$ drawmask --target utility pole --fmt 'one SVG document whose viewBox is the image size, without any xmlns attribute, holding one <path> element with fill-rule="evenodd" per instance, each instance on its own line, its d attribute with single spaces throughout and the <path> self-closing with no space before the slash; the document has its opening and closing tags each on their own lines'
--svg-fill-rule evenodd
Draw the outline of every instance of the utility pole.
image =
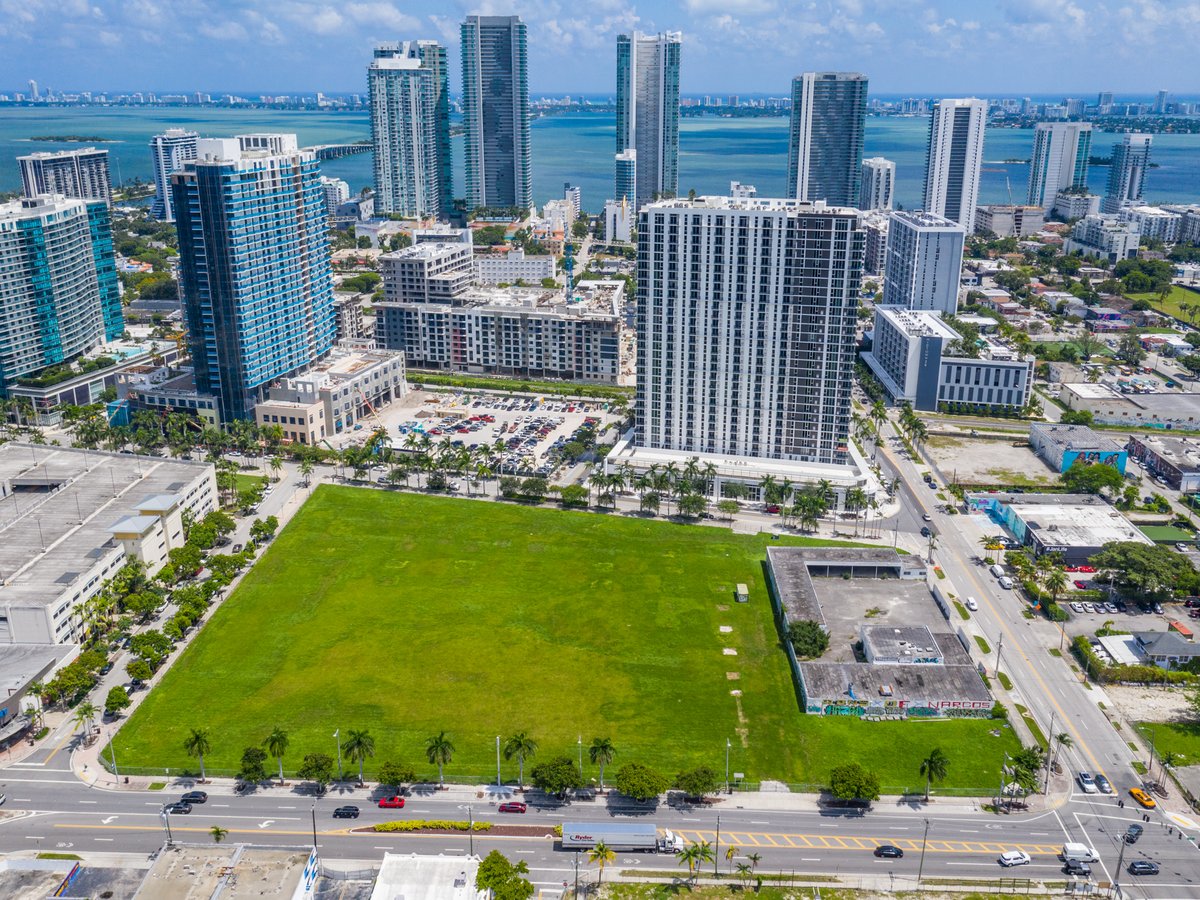
<svg viewBox="0 0 1200 900">
<path fill-rule="evenodd" d="M 315 852 L 317 846 L 317 837 L 315 813 L 316 801 L 314 800 L 311 807 L 312 825 L 313 847 Z"/>
<path fill-rule="evenodd" d="M 1058 747 L 1054 744 L 1055 738 L 1054 728 L 1056 723 L 1056 710 L 1052 710 L 1052 716 L 1050 730 L 1048 737 L 1052 751 L 1046 765 L 1047 771 L 1043 793 L 1048 795 L 1049 782 L 1052 768 L 1056 758 Z"/>
<path fill-rule="evenodd" d="M 727 738 L 726 744 L 725 765 L 725 788 L 727 795 L 730 791 L 730 755 L 731 741 Z"/>
<path fill-rule="evenodd" d="M 575 853 L 574 864 L 575 875 L 574 882 L 574 897 L 578 899 L 579 889 L 579 873 L 580 851 L 576 849 Z"/>
<path fill-rule="evenodd" d="M 924 825 L 925 825 L 918 871 L 917 882 L 917 889 L 920 890 L 923 871 L 923 867 L 930 824 L 929 818 L 924 818 Z"/>
<path fill-rule="evenodd" d="M 582 736 L 581 733 L 578 737 L 579 765 L 580 779 L 583 780 L 583 759 Z"/>
<path fill-rule="evenodd" d="M 499 788 L 502 784 L 501 775 L 501 753 L 500 736 L 496 736 L 496 751 L 497 773 L 497 785 Z M 522 787 L 518 784 L 518 788 Z"/>
<path fill-rule="evenodd" d="M 474 857 L 473 844 L 473 824 L 472 809 L 470 805 L 467 806 L 469 825 L 468 829 L 469 839 L 469 856 Z"/>
<path fill-rule="evenodd" d="M 343 769 L 342 756 L 340 740 L 340 728 L 335 731 L 334 736 L 337 743 L 338 781 L 342 781 L 344 776 Z"/>
<path fill-rule="evenodd" d="M 716 820 L 716 838 L 714 852 L 714 877 L 719 877 L 719 855 L 720 833 L 720 817 L 718 813 Z"/>
<path fill-rule="evenodd" d="M 1122 833 L 1121 840 L 1121 845 L 1117 867 L 1113 875 L 1113 894 L 1118 897 L 1121 896 L 1119 884 L 1122 869 L 1124 852 L 1128 843 L 1129 828 Z"/>
<path fill-rule="evenodd" d="M 995 673 L 998 680 L 1000 670 L 1000 664 L 1003 646 L 1003 634 L 1000 634 L 998 643 L 996 663 L 995 668 Z"/>
</svg>

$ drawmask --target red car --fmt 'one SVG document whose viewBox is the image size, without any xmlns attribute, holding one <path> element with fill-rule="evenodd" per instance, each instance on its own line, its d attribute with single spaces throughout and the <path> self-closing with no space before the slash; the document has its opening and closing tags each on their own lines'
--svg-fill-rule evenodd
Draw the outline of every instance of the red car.
<svg viewBox="0 0 1200 900">
<path fill-rule="evenodd" d="M 1080 571 L 1080 568 L 1077 566 L 1064 566 L 1064 571 L 1070 573 L 1074 573 Z"/>
<path fill-rule="evenodd" d="M 1081 580 L 1074 580 L 1073 585 L 1074 583 L 1075 588 L 1082 590 L 1087 589 L 1087 583 Z"/>
<path fill-rule="evenodd" d="M 527 810 L 527 803 L 516 801 L 511 801 L 500 804 L 498 808 L 499 812 L 506 813 L 519 813 L 524 814 Z"/>
<path fill-rule="evenodd" d="M 1086 565 L 1078 566 L 1078 571 L 1084 573 L 1094 573 L 1097 571 L 1094 567 Z"/>
<path fill-rule="evenodd" d="M 395 809 L 404 808 L 405 804 L 405 798 L 401 796 L 392 796 L 379 799 L 378 808 L 388 808 Z"/>
<path fill-rule="evenodd" d="M 765 508 L 765 512 L 772 514 L 778 514 L 780 511 L 780 506 L 775 504 L 768 504 Z"/>
</svg>

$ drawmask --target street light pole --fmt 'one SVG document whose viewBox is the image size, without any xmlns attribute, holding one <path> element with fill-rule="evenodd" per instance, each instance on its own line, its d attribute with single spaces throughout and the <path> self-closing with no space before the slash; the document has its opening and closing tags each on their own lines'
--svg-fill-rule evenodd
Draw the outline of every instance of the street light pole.
<svg viewBox="0 0 1200 900">
<path fill-rule="evenodd" d="M 119 783 L 120 778 L 116 760 L 115 759 L 115 732 L 110 741 L 110 759 L 113 771 L 115 782 Z"/>
<path fill-rule="evenodd" d="M 920 890 L 923 871 L 923 866 L 925 855 L 930 822 L 927 818 L 923 820 L 925 826 L 917 879 L 917 889 Z"/>
<path fill-rule="evenodd" d="M 998 680 L 1000 670 L 1000 664 L 1003 646 L 1003 633 L 999 637 L 996 662 L 995 667 L 995 673 Z"/>
<path fill-rule="evenodd" d="M 714 853 L 714 877 L 719 877 L 719 855 L 720 833 L 720 817 L 718 813 L 716 817 L 716 837 Z"/>
<path fill-rule="evenodd" d="M 468 829 L 469 839 L 469 856 L 474 857 L 473 844 L 473 824 L 472 809 L 469 804 L 467 807 L 469 825 Z"/>
<path fill-rule="evenodd" d="M 730 755 L 731 741 L 727 738 L 726 744 L 725 765 L 725 788 L 727 795 L 730 791 Z"/>
<path fill-rule="evenodd" d="M 496 751 L 497 773 L 497 785 L 499 788 L 502 784 L 501 775 L 501 755 L 500 736 L 496 736 Z"/>
<path fill-rule="evenodd" d="M 171 832 L 169 821 L 169 814 L 167 810 L 167 806 L 163 804 L 160 815 L 167 833 L 167 843 L 168 847 L 173 846 L 173 836 Z"/>
<path fill-rule="evenodd" d="M 313 844 L 314 852 L 317 848 L 317 841 L 316 820 L 315 815 L 316 801 L 314 800 L 311 807 L 312 827 Z"/>
<path fill-rule="evenodd" d="M 1113 875 L 1113 895 L 1120 897 L 1120 892 L 1119 881 L 1122 869 L 1124 852 L 1128 843 L 1127 839 L 1129 831 L 1128 827 L 1125 832 L 1122 833 L 1120 850 L 1117 868 Z"/>
<path fill-rule="evenodd" d="M 580 778 L 583 779 L 583 758 L 582 737 L 580 733 L 578 737 L 579 763 Z"/>
<path fill-rule="evenodd" d="M 338 776 L 338 780 L 342 781 L 344 776 L 343 769 L 342 756 L 340 740 L 340 728 L 336 730 L 334 735 L 337 746 Z"/>
<path fill-rule="evenodd" d="M 1055 739 L 1055 734 L 1054 729 L 1056 722 L 1056 710 L 1053 710 L 1048 740 L 1052 749 L 1051 755 L 1047 760 L 1046 766 L 1047 771 L 1043 793 L 1048 795 L 1048 790 L 1052 767 L 1056 759 L 1057 749 L 1054 743 Z"/>
</svg>

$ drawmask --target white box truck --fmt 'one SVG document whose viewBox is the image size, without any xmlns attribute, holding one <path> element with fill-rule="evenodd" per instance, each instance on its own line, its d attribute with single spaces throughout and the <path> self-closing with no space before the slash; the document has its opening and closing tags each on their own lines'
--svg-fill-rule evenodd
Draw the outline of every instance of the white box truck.
<svg viewBox="0 0 1200 900">
<path fill-rule="evenodd" d="M 1068 842 L 1063 845 L 1059 858 L 1065 862 L 1072 860 L 1089 863 L 1099 861 L 1099 857 L 1094 849 L 1085 844 L 1076 842 Z"/>
<path fill-rule="evenodd" d="M 668 829 L 664 829 L 661 833 L 654 823 L 569 823 L 563 823 L 561 845 L 563 850 L 578 850 L 591 849 L 601 842 L 614 851 L 637 851 L 675 853 L 684 850 L 683 839 Z"/>
</svg>

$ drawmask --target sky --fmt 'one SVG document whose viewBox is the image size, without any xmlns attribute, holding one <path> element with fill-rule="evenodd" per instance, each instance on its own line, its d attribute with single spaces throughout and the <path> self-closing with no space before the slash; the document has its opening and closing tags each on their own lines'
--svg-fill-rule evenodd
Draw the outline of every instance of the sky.
<svg viewBox="0 0 1200 900">
<path fill-rule="evenodd" d="M 24 90 L 29 78 L 59 90 L 138 90 L 254 93 L 363 92 L 371 46 L 378 41 L 422 38 L 443 40 L 457 61 L 459 22 L 466 13 L 521 15 L 529 29 L 531 94 L 612 93 L 615 35 L 632 29 L 683 31 L 682 93 L 786 93 L 792 75 L 808 70 L 856 70 L 869 75 L 872 93 L 1025 94 L 1088 94 L 1101 90 L 1140 95 L 1164 88 L 1180 95 L 1200 94 L 1200 68 L 1187 61 L 1200 40 L 1200 0 L 648 0 L 401 0 L 347 0 L 337 3 L 275 0 L 0 0 L 0 91 Z M 451 65 L 451 91 L 461 90 L 458 64 Z"/>
</svg>

